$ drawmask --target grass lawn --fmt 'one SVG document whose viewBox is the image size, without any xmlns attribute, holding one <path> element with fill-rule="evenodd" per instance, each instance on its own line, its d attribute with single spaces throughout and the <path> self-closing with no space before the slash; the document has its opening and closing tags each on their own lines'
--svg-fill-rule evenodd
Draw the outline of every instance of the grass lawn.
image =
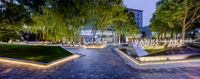
<svg viewBox="0 0 200 79">
<path fill-rule="evenodd" d="M 195 40 L 195 42 L 200 42 L 200 39 L 196 39 L 198 40 Z"/>
<path fill-rule="evenodd" d="M 68 51 L 65 50 L 58 46 L 38 46 L 22 45 L 8 45 L 0 44 L 0 57 L 5 57 L 18 59 L 29 60 L 34 61 L 47 63 L 58 59 L 72 55 L 74 55 Z"/>
<path fill-rule="evenodd" d="M 146 51 L 150 54 L 153 54 L 161 52 L 166 50 L 168 49 L 143 49 Z"/>
<path fill-rule="evenodd" d="M 133 57 L 137 57 L 137 56 L 133 49 L 120 49 L 118 50 L 122 51 L 127 54 Z"/>
<path fill-rule="evenodd" d="M 195 45 L 199 47 L 200 47 L 200 43 L 193 43 L 193 45 Z"/>
</svg>

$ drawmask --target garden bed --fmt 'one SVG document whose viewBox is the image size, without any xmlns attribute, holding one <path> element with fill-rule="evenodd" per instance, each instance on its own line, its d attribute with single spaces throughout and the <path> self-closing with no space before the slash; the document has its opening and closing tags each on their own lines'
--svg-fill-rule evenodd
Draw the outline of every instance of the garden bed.
<svg viewBox="0 0 200 79">
<path fill-rule="evenodd" d="M 200 58 L 199 60 L 200 55 L 196 54 L 192 54 L 195 55 L 191 57 L 193 58 L 188 58 L 188 55 L 179 55 L 163 56 L 151 56 L 139 57 L 132 54 L 130 56 L 130 52 L 128 53 L 127 51 L 130 49 L 120 48 L 115 48 L 115 51 L 124 59 L 130 64 L 133 65 L 137 64 L 138 65 L 149 65 L 160 64 L 164 64 L 177 63 L 192 62 L 200 62 Z M 198 57 L 193 57 L 196 56 Z M 133 51 L 132 53 L 134 53 Z"/>
<path fill-rule="evenodd" d="M 196 46 L 192 44 L 187 44 L 185 45 L 184 45 L 180 47 L 173 48 L 159 49 L 150 49 L 146 50 L 148 49 L 144 50 L 147 51 L 148 55 L 142 56 L 138 56 L 136 52 L 132 46 L 132 48 L 128 47 L 124 48 L 125 47 L 119 48 L 115 49 L 121 54 L 125 58 L 131 59 L 131 61 L 140 65 L 145 65 L 158 63 L 157 64 L 167 63 L 182 62 L 193 62 L 200 61 L 199 56 L 200 58 L 200 51 L 199 47 Z"/>
<path fill-rule="evenodd" d="M 103 48 L 106 48 L 107 45 L 101 44 L 90 44 L 88 45 L 84 45 L 84 48 L 98 48 L 96 49 L 101 48 L 99 49 Z"/>
<path fill-rule="evenodd" d="M 2 44 L 4 45 L 0 45 L 0 57 L 4 57 L 18 59 L 33 61 L 37 62 L 48 63 L 56 60 L 62 58 L 73 55 L 73 54 L 58 46 L 39 46 L 23 45 L 10 45 Z"/>
<path fill-rule="evenodd" d="M 168 48 L 164 48 L 162 49 L 144 49 L 145 51 L 149 53 L 149 55 L 154 54 L 168 50 L 166 49 Z"/>
</svg>

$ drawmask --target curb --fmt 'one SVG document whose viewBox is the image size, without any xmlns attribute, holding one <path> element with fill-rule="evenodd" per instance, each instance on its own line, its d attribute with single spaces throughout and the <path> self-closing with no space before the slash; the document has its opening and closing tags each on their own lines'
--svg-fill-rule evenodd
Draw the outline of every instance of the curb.
<svg viewBox="0 0 200 79">
<path fill-rule="evenodd" d="M 134 58 L 131 57 L 127 55 L 123 52 L 121 51 L 117 48 L 113 49 L 119 54 L 121 54 L 119 55 L 123 57 L 121 58 L 125 58 L 130 61 L 132 61 L 130 62 L 138 65 L 142 65 L 140 66 L 145 65 L 159 65 L 166 64 L 179 63 L 184 63 L 189 62 L 187 63 L 196 62 L 200 62 L 200 59 L 195 59 L 181 60 L 167 61 L 151 62 L 143 62 L 139 61 Z"/>
<path fill-rule="evenodd" d="M 4 57 L 0 57 L 0 64 L 1 62 L 6 63 L 17 64 L 21 65 L 30 66 L 38 68 L 48 68 L 52 67 L 57 66 L 66 62 L 68 62 L 78 58 L 82 56 L 77 54 L 71 53 L 74 55 L 69 56 L 59 59 L 56 60 L 48 63 L 39 62 L 27 60 L 17 59 Z M 62 48 L 65 50 L 67 49 Z"/>
</svg>

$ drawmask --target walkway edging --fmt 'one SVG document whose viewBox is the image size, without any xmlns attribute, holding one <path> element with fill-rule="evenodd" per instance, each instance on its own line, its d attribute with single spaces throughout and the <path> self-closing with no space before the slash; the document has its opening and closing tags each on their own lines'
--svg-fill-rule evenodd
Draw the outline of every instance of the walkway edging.
<svg viewBox="0 0 200 79">
<path fill-rule="evenodd" d="M 65 62 L 71 61 L 80 57 L 82 56 L 77 54 L 71 53 L 74 55 L 69 56 L 59 59 L 56 60 L 48 63 L 39 62 L 27 60 L 17 59 L 14 58 L 0 57 L 0 63 L 4 62 L 2 63 L 8 63 L 21 65 L 30 66 L 38 68 L 48 68 L 59 65 Z M 67 51 L 67 50 L 62 47 L 60 48 L 62 48 Z"/>
<path fill-rule="evenodd" d="M 128 61 L 127 62 L 131 64 L 133 66 L 137 68 L 140 68 L 146 66 L 144 67 L 148 66 L 152 66 L 153 68 L 157 68 L 157 65 L 165 65 L 166 66 L 171 64 L 175 64 L 188 63 L 197 63 L 198 66 L 200 66 L 200 59 L 196 59 L 184 60 L 168 61 L 169 62 L 164 61 L 166 62 L 160 61 L 162 62 L 141 62 L 127 55 L 121 51 L 120 52 L 119 48 L 115 48 L 114 50 L 124 59 Z M 192 64 L 191 66 L 193 67 Z"/>
</svg>

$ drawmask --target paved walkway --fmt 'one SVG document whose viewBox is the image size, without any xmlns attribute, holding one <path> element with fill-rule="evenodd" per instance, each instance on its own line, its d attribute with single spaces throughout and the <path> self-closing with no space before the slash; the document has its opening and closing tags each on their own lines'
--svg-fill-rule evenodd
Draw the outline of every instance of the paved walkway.
<svg viewBox="0 0 200 79">
<path fill-rule="evenodd" d="M 80 58 L 64 64 L 64 65 L 59 66 L 54 68 L 42 70 L 43 69 L 34 69 L 32 68 L 22 67 L 19 65 L 5 64 L 0 64 L 0 79 L 196 79 L 194 78 L 199 79 L 200 77 L 200 67 L 184 67 L 166 68 L 154 69 L 156 68 L 150 69 L 137 69 L 126 64 L 122 58 L 118 55 L 115 52 L 112 48 L 114 47 L 110 46 L 108 48 L 104 49 L 86 49 L 68 48 L 68 50 L 84 55 L 84 56 Z"/>
</svg>

